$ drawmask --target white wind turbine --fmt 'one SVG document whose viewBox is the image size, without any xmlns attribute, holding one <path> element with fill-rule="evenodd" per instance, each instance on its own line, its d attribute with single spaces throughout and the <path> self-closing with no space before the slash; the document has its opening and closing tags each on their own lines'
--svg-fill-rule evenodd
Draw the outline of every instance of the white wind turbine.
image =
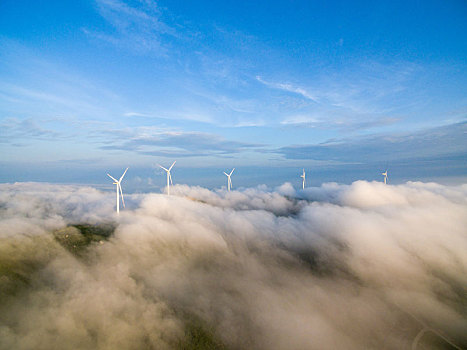
<svg viewBox="0 0 467 350">
<path fill-rule="evenodd" d="M 121 186 L 121 182 L 126 173 L 128 169 L 127 167 L 123 174 L 120 178 L 121 179 L 117 180 L 109 174 L 107 172 L 107 175 L 114 181 L 113 185 L 114 183 L 116 186 L 116 206 L 117 214 L 119 214 L 119 193 L 121 196 L 123 207 L 125 207 L 125 205 L 122 190 Z"/>
<path fill-rule="evenodd" d="M 386 171 L 381 174 L 384 176 L 384 184 L 387 184 L 388 174 L 387 175 L 388 171 L 386 168 Z"/>
<path fill-rule="evenodd" d="M 306 184 L 306 176 L 304 168 L 302 173 L 303 174 L 299 176 L 303 179 L 302 182 L 302 189 L 304 189 Z"/>
<path fill-rule="evenodd" d="M 227 186 L 228 184 L 227 188 L 228 186 L 228 191 L 230 191 L 232 186 L 231 177 L 232 173 L 234 172 L 235 168 L 233 168 L 231 172 L 229 173 L 231 174 L 228 174 L 224 172 L 224 173 L 227 177 L 228 181 Z"/>
<path fill-rule="evenodd" d="M 176 162 L 177 161 L 174 161 L 171 166 L 167 169 L 164 167 L 160 165 L 158 166 L 161 168 L 166 171 L 167 175 L 167 195 L 170 195 L 170 184 L 173 184 L 170 171 Z"/>
</svg>

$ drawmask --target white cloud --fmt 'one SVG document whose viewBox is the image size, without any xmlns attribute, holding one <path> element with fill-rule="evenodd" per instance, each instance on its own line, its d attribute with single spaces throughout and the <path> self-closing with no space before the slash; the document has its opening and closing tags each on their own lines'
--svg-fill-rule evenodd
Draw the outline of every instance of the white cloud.
<svg viewBox="0 0 467 350">
<path fill-rule="evenodd" d="M 268 82 L 263 79 L 259 76 L 256 76 L 256 80 L 265 85 L 269 87 L 282 90 L 300 95 L 305 98 L 311 100 L 315 102 L 319 102 L 319 97 L 318 99 L 315 95 L 300 87 L 294 86 L 293 84 L 287 83 L 276 83 Z"/>
<path fill-rule="evenodd" d="M 129 117 L 152 117 L 148 114 L 136 112 L 127 112 L 123 114 L 124 116 Z"/>
<path fill-rule="evenodd" d="M 87 35 L 107 42 L 113 45 L 130 49 L 138 53 L 150 53 L 158 55 L 166 55 L 168 51 L 167 47 L 164 42 L 163 36 L 178 37 L 179 35 L 176 30 L 162 19 L 163 15 L 156 2 L 152 1 L 140 1 L 98 0 L 97 2 L 99 13 L 115 30 L 115 32 L 98 32 L 85 28 L 83 30 Z"/>
<path fill-rule="evenodd" d="M 116 221 L 113 211 L 114 195 L 86 187 L 58 186 L 33 183 L 0 185 L 0 264 L 16 271 L 0 279 L 0 287 L 8 299 L 0 299 L 0 344 L 10 348 L 60 347 L 64 344 L 74 349 L 119 347 L 123 349 L 146 346 L 169 349 L 189 340 L 189 323 L 194 322 L 216 341 L 233 348 L 265 349 L 382 348 L 408 348 L 425 326 L 461 347 L 466 346 L 464 305 L 467 266 L 466 235 L 467 186 L 452 187 L 435 184 L 413 183 L 395 186 L 360 181 L 346 186 L 331 183 L 294 194 L 286 184 L 276 192 L 261 188 L 230 192 L 175 185 L 171 197 L 155 194 L 127 196 L 129 206 Z M 71 222 L 103 223 L 111 220 L 118 223 L 114 236 L 103 244 L 91 244 L 83 254 L 76 256 L 63 249 L 49 232 Z M 428 348 L 443 341 L 438 335 L 420 337 L 420 345 Z M 15 287 L 22 293 L 11 293 Z"/>
</svg>

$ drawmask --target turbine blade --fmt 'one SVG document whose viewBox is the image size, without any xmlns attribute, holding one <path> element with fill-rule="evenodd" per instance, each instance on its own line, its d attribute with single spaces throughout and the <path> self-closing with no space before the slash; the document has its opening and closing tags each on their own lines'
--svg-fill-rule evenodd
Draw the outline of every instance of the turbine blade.
<svg viewBox="0 0 467 350">
<path fill-rule="evenodd" d="M 107 172 L 107 174 L 110 178 L 116 182 L 118 182 L 116 179 L 109 174 Z"/>
<path fill-rule="evenodd" d="M 225 175 L 229 177 L 231 175 L 226 174 L 228 173 L 223 172 Z"/>
<path fill-rule="evenodd" d="M 126 173 L 128 169 L 128 166 L 122 175 L 119 180 L 119 182 L 122 180 Z"/>
<path fill-rule="evenodd" d="M 173 186 L 172 178 L 170 173 L 169 171 L 169 176 L 170 182 Z"/>
<path fill-rule="evenodd" d="M 232 175 L 233 171 L 234 173 L 235 168 L 233 168 L 229 175 Z"/>
<path fill-rule="evenodd" d="M 121 197 L 123 206 L 125 209 L 125 205 L 122 189 L 120 183 L 118 183 L 118 185 L 120 192 Z"/>
<path fill-rule="evenodd" d="M 169 170 L 170 171 L 176 162 L 175 160 L 170 167 Z"/>
</svg>

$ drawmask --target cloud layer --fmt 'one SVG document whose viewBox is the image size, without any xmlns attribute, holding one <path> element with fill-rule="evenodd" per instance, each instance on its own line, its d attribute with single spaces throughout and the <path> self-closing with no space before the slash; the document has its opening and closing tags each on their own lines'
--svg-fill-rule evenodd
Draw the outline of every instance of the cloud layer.
<svg viewBox="0 0 467 350">
<path fill-rule="evenodd" d="M 0 292 L 0 348 L 35 349 L 133 349 L 150 348 L 165 349 L 194 347 L 193 329 L 218 347 L 237 349 L 352 349 L 373 348 L 404 349 L 419 345 L 432 348 L 452 346 L 466 347 L 467 313 L 465 309 L 467 277 L 466 230 L 467 186 L 450 187 L 431 183 L 410 183 L 394 186 L 359 181 L 349 185 L 328 184 L 296 193 L 288 183 L 274 190 L 260 187 L 239 192 L 211 191 L 198 187 L 174 186 L 171 197 L 153 194 L 127 196 L 128 207 L 117 220 L 113 214 L 114 195 L 86 187 L 60 186 L 30 183 L 0 185 Z M 101 223 L 116 222 L 115 234 L 107 240 L 91 243 L 81 254 L 75 254 L 56 239 L 58 230 L 71 223 Z M 67 235 L 77 235 L 68 228 Z"/>
<path fill-rule="evenodd" d="M 278 149 L 278 152 L 288 159 L 308 159 L 354 161 L 378 161 L 382 159 L 391 160 L 406 159 L 427 160 L 432 161 L 466 156 L 467 143 L 465 136 L 467 129 L 467 121 L 429 129 L 415 133 L 388 134 L 374 135 L 353 139 L 333 139 L 321 144 L 288 146 Z"/>
<path fill-rule="evenodd" d="M 109 145 L 102 146 L 101 149 L 131 151 L 142 154 L 156 156 L 165 156 L 188 157 L 216 155 L 224 155 L 246 151 L 259 149 L 262 145 L 227 140 L 214 134 L 195 132 L 160 132 L 149 130 L 144 130 L 138 134 L 133 131 L 128 133 L 131 138 L 126 141 L 119 140 Z M 120 133 L 116 130 L 115 134 Z"/>
</svg>

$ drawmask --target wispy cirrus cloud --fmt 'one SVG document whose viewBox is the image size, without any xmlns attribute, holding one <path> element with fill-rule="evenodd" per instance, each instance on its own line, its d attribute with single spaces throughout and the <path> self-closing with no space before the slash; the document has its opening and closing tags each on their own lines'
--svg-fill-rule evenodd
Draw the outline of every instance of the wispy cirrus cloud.
<svg viewBox="0 0 467 350">
<path fill-rule="evenodd" d="M 334 114 L 334 118 L 329 118 L 329 115 L 324 115 L 320 113 L 316 115 L 300 115 L 290 116 L 281 121 L 281 124 L 285 126 L 291 126 L 324 129 L 334 129 L 346 131 L 353 131 L 364 130 L 381 127 L 388 126 L 398 122 L 401 118 L 387 117 L 373 114 L 354 116 L 342 115 Z"/>
<path fill-rule="evenodd" d="M 151 115 L 145 113 L 135 112 L 127 112 L 123 114 L 126 117 L 151 117 Z"/>
<path fill-rule="evenodd" d="M 3 113 L 3 117 L 10 116 L 22 119 L 32 117 L 37 120 L 61 115 L 72 116 L 80 116 L 85 118 L 108 115 L 110 110 L 114 108 L 119 108 L 122 102 L 121 97 L 101 81 L 82 73 L 79 69 L 72 69 L 61 62 L 43 57 L 21 44 L 0 38 L 0 46 L 5 47 L 6 55 L 2 58 L 1 62 L 7 69 L 0 82 L 0 109 Z"/>
<path fill-rule="evenodd" d="M 418 111 L 427 103 L 423 99 L 423 86 L 418 90 L 413 89 L 414 80 L 423 80 L 427 72 L 417 65 L 406 62 L 395 62 L 391 64 L 384 65 L 376 61 L 365 60 L 356 62 L 349 62 L 348 66 L 338 72 L 330 67 L 324 68 L 319 72 L 315 72 L 311 75 L 303 74 L 302 76 L 290 75 L 294 83 L 271 77 L 266 79 L 258 75 L 254 78 L 268 89 L 283 91 L 282 99 L 285 103 L 294 95 L 296 100 L 294 104 L 287 103 L 287 110 L 281 111 L 279 124 L 290 126 L 323 127 L 329 129 L 362 130 L 390 125 L 407 118 L 407 111 Z"/>
<path fill-rule="evenodd" d="M 292 93 L 297 94 L 307 99 L 311 100 L 315 102 L 319 102 L 319 98 L 316 95 L 301 87 L 296 86 L 290 83 L 284 83 L 270 82 L 266 81 L 260 76 L 256 76 L 256 80 L 268 87 L 281 90 Z"/>
<path fill-rule="evenodd" d="M 158 55 L 163 55 L 167 54 L 167 48 L 164 43 L 163 36 L 176 37 L 180 35 L 176 30 L 162 19 L 163 14 L 156 2 L 151 0 L 143 1 L 97 0 L 97 6 L 99 14 L 106 20 L 108 24 L 112 27 L 113 31 L 106 32 L 83 28 L 84 32 L 92 37 L 108 42 L 116 46 L 128 48 L 144 54 L 150 53 Z"/>
</svg>

